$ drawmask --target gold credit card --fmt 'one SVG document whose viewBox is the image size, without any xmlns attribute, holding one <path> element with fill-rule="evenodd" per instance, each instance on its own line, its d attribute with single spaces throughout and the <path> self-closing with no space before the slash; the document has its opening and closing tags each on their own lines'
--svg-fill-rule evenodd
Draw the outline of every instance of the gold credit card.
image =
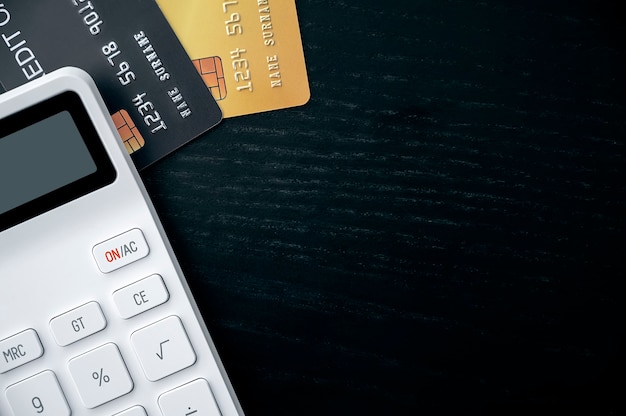
<svg viewBox="0 0 626 416">
<path fill-rule="evenodd" d="M 222 111 L 225 118 L 303 105 L 310 99 L 310 92 L 296 9 L 294 0 L 156 0 L 161 9 Z"/>
</svg>

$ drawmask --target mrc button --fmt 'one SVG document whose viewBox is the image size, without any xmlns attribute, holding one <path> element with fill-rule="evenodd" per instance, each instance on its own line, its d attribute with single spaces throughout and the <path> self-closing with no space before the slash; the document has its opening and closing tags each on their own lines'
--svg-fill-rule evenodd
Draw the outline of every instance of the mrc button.
<svg viewBox="0 0 626 416">
<path fill-rule="evenodd" d="M 17 367 L 40 357 L 43 353 L 43 347 L 35 330 L 28 329 L 6 339 L 0 340 L 0 374 L 4 373 Z"/>
<path fill-rule="evenodd" d="M 102 273 L 109 273 L 115 270 L 141 259 L 149 254 L 149 248 L 141 229 L 132 229 L 124 233 L 95 245 L 92 251 L 97 264 Z"/>
</svg>

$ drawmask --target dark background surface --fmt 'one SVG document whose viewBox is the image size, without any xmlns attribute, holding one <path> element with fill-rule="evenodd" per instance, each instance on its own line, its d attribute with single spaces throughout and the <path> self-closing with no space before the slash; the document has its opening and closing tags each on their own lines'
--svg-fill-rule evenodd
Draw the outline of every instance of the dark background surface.
<svg viewBox="0 0 626 416">
<path fill-rule="evenodd" d="M 626 111 L 624 17 L 618 1 L 460 0 L 297 0 L 312 97 L 304 107 L 224 120 L 219 126 L 142 173 L 200 305 L 247 415 L 463 415 L 566 414 L 574 411 L 592 414 L 625 414 L 626 333 L 625 314 Z"/>
</svg>

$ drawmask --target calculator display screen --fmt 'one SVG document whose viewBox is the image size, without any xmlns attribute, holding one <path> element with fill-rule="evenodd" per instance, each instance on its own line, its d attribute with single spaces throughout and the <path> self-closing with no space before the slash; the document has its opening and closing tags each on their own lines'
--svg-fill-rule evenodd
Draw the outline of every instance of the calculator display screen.
<svg viewBox="0 0 626 416">
<path fill-rule="evenodd" d="M 79 97 L 74 93 L 66 92 L 0 120 L 0 230 L 2 230 L 71 201 L 113 181 L 115 177 L 115 171 Z"/>
<path fill-rule="evenodd" d="M 0 212 L 5 212 L 84 177 L 96 171 L 96 166 L 88 151 L 70 115 L 66 110 L 2 138 L 0 142 L 0 186 L 3 197 L 0 201 Z M 63 154 L 62 159 L 53 155 Z"/>
</svg>

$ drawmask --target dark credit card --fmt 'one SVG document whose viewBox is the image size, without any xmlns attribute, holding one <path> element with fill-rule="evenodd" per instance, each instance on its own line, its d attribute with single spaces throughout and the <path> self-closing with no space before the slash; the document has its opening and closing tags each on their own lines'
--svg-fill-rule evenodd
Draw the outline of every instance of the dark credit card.
<svg viewBox="0 0 626 416">
<path fill-rule="evenodd" d="M 0 0 L 0 85 L 9 90 L 61 67 L 72 66 L 84 69 L 94 78 L 129 153 L 138 169 L 146 167 L 219 123 L 222 117 L 220 109 L 154 0 L 39 0 L 35 2 L 20 0 Z"/>
</svg>

